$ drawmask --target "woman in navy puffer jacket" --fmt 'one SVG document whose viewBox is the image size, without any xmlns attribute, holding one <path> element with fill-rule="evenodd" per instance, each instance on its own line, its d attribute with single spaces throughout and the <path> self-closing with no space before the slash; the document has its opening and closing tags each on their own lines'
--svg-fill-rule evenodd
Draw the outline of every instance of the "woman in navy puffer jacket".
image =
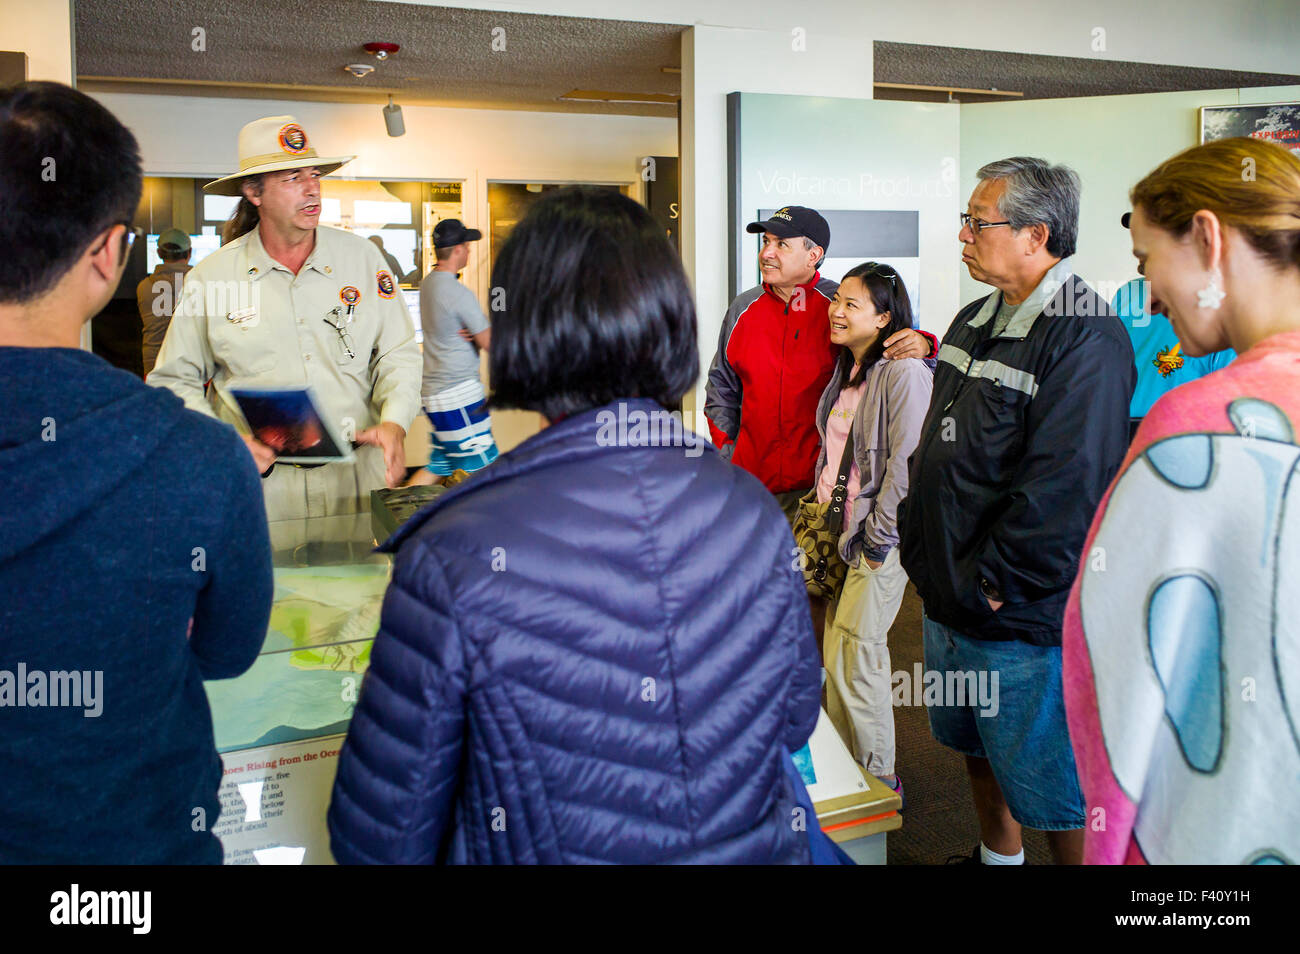
<svg viewBox="0 0 1300 954">
<path fill-rule="evenodd" d="M 328 820 L 338 862 L 566 863 L 605 862 L 801 863 L 809 861 L 809 838 L 786 763 L 810 735 L 819 713 L 819 659 L 790 530 L 775 499 L 746 471 L 729 465 L 668 410 L 699 376 L 694 307 L 675 252 L 644 208 L 612 191 L 570 187 L 543 198 L 511 234 L 492 273 L 506 300 L 494 323 L 490 356 L 495 405 L 536 410 L 550 426 L 413 517 L 384 547 L 398 554 L 369 668 L 340 762 Z"/>
</svg>

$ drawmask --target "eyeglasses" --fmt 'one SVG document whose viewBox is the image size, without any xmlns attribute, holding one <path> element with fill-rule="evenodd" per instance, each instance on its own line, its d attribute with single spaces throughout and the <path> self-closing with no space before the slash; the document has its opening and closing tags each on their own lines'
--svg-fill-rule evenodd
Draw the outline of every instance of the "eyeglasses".
<svg viewBox="0 0 1300 954">
<path fill-rule="evenodd" d="M 984 229 L 1002 226 L 1007 226 L 1011 225 L 1010 221 L 990 222 L 980 219 L 967 213 L 960 213 L 960 220 L 963 227 L 969 227 L 974 235 L 979 235 Z"/>
<path fill-rule="evenodd" d="M 124 226 L 124 230 L 120 255 L 124 260 L 138 240 L 144 235 L 144 229 L 141 227 L 132 227 L 129 221 L 116 223 Z M 104 245 L 100 245 L 95 251 L 103 249 L 109 240 L 107 237 Z"/>
</svg>

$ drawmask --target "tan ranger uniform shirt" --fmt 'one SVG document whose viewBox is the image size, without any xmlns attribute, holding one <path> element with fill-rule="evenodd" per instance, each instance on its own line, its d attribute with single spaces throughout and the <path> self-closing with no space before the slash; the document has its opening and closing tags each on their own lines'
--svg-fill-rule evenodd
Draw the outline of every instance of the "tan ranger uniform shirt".
<svg viewBox="0 0 1300 954">
<path fill-rule="evenodd" d="M 230 389 L 312 386 L 322 415 L 330 420 L 345 441 L 379 422 L 393 422 L 407 430 L 420 409 L 421 360 L 411 318 L 386 262 L 374 244 L 347 231 L 319 226 L 314 249 L 296 276 L 266 253 L 257 227 L 207 257 L 189 272 L 149 384 L 169 388 L 191 408 L 229 422 L 242 433 L 248 432 Z M 263 485 L 269 520 L 369 511 L 369 491 L 385 486 L 385 467 L 380 447 L 356 447 L 356 464 L 334 463 L 308 469 L 278 463 Z M 353 357 L 348 357 L 339 331 L 326 320 L 347 320 L 349 302 L 355 303 L 346 332 Z"/>
</svg>

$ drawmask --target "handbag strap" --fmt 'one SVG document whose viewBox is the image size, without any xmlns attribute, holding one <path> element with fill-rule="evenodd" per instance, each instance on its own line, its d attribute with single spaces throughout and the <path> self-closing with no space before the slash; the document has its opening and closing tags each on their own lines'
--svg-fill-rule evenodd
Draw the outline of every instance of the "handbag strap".
<svg viewBox="0 0 1300 954">
<path fill-rule="evenodd" d="M 842 511 L 847 497 L 847 489 L 853 461 L 853 433 L 851 425 L 849 431 L 846 435 L 844 451 L 839 466 L 837 481 L 833 489 L 830 501 L 831 512 L 838 513 Z"/>
</svg>

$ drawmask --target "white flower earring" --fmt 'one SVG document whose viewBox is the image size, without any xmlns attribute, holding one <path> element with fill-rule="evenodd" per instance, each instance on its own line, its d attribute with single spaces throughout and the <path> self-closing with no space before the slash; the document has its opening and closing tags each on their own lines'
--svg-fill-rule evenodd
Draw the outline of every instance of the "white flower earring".
<svg viewBox="0 0 1300 954">
<path fill-rule="evenodd" d="M 1227 294 L 1221 289 L 1219 284 L 1221 276 L 1217 267 L 1211 274 L 1208 286 L 1197 291 L 1198 301 L 1198 307 L 1205 309 L 1214 310 L 1218 309 Z"/>
</svg>

